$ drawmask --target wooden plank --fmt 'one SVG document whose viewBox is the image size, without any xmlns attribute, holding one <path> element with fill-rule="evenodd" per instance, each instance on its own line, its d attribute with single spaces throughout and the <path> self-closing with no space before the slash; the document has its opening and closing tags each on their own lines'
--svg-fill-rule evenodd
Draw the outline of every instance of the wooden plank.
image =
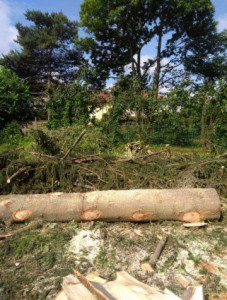
<svg viewBox="0 0 227 300">
<path fill-rule="evenodd" d="M 137 280 L 128 274 L 127 272 L 122 271 L 117 273 L 117 279 L 114 281 L 108 282 L 103 285 L 117 300 L 170 300 L 169 296 L 163 294 L 156 289 L 149 286 Z"/>
</svg>

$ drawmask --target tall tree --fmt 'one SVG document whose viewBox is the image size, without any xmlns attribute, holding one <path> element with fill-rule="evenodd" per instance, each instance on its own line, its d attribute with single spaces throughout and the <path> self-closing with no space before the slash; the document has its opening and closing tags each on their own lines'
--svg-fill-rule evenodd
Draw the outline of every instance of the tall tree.
<svg viewBox="0 0 227 300">
<path fill-rule="evenodd" d="M 53 83 L 66 82 L 66 83 L 71 82 L 75 79 L 77 70 L 82 61 L 82 54 L 75 46 L 74 42 L 78 32 L 78 23 L 71 21 L 64 15 L 65 14 L 52 12 L 51 14 L 33 10 L 25 13 L 26 20 L 32 22 L 32 25 L 26 26 L 19 23 L 16 26 L 18 32 L 18 36 L 16 41 L 19 45 L 22 51 L 12 51 L 1 60 L 1 64 L 13 70 L 19 77 L 28 81 L 32 88 L 32 91 L 38 93 L 42 92 Z"/>
<path fill-rule="evenodd" d="M 80 15 L 81 19 L 81 24 L 86 30 L 89 36 L 80 40 L 81 47 L 89 54 L 93 65 L 104 70 L 108 75 L 111 71 L 116 74 L 122 73 L 126 64 L 131 64 L 132 76 L 136 76 L 142 78 L 141 69 L 141 51 L 144 45 L 146 45 L 153 36 L 153 32 L 150 28 L 152 10 L 153 12 L 155 10 L 153 1 L 135 0 L 116 0 L 118 1 L 100 0 L 97 1 L 93 0 L 85 0 L 81 6 L 81 11 Z M 153 64 L 153 61 L 149 61 L 149 65 Z"/>
<path fill-rule="evenodd" d="M 150 68 L 155 66 L 156 70 L 153 77 L 153 86 L 157 96 L 159 87 L 174 82 L 177 78 L 181 78 L 184 70 L 182 66 L 186 63 L 186 56 L 190 53 L 191 49 L 195 51 L 195 45 L 198 43 L 206 48 L 206 42 L 209 35 L 215 34 L 214 9 L 210 0 L 189 1 L 183 0 L 118 0 L 114 1 L 104 0 L 84 0 L 81 9 L 81 25 L 86 29 L 89 36 L 81 40 L 82 48 L 90 54 L 93 64 L 105 68 L 106 72 L 118 73 L 123 71 L 124 66 L 130 63 L 132 74 L 142 81 L 146 83 Z M 141 51 L 146 44 L 150 44 L 157 49 L 155 59 L 150 59 L 143 64 L 141 60 Z M 211 48 L 211 43 L 204 55 L 207 57 Z M 166 62 L 163 66 L 163 58 L 166 58 Z"/>
</svg>

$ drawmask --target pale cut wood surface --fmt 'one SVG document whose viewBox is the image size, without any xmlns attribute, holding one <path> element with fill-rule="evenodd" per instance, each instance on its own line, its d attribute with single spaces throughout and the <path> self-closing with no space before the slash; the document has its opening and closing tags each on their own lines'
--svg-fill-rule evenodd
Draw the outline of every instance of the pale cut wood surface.
<svg viewBox="0 0 227 300">
<path fill-rule="evenodd" d="M 72 221 L 70 220 L 81 221 L 91 221 L 95 220 L 112 221 L 131 221 L 140 222 L 156 220 L 176 220 L 191 223 L 220 218 L 220 200 L 217 192 L 213 189 L 185 189 L 166 189 L 160 190 L 156 189 L 138 190 L 121 190 L 97 191 L 85 193 L 57 193 L 43 194 L 21 195 L 6 195 L 0 196 L 0 221 L 8 222 L 22 222 L 35 219 L 42 219 L 49 222 Z"/>
<path fill-rule="evenodd" d="M 97 285 L 95 287 L 108 292 L 106 298 L 109 300 L 181 300 L 174 294 L 168 290 L 163 293 L 154 288 L 147 285 L 137 280 L 126 272 L 122 271 L 117 273 L 117 277 L 116 280 L 108 282 L 103 282 L 102 278 L 96 275 L 92 278 L 97 281 Z M 91 294 L 89 290 L 85 287 L 88 283 L 86 281 L 84 287 L 77 278 L 73 275 L 69 275 L 64 278 L 62 288 L 63 286 L 63 291 L 60 292 L 54 300 L 88 300 L 99 299 L 99 297 Z M 90 282 L 94 286 L 95 282 Z"/>
</svg>

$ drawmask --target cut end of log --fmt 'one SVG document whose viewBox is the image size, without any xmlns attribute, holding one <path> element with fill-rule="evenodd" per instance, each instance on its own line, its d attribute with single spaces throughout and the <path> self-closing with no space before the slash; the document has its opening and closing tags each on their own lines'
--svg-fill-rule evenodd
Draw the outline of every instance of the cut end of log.
<svg viewBox="0 0 227 300">
<path fill-rule="evenodd" d="M 10 200 L 4 200 L 0 202 L 0 206 L 7 206 L 13 202 Z"/>
<path fill-rule="evenodd" d="M 102 212 L 99 210 L 91 209 L 89 209 L 85 211 L 80 215 L 82 216 L 80 216 L 82 220 L 87 221 L 91 221 L 96 220 L 101 217 Z"/>
<path fill-rule="evenodd" d="M 30 218 L 32 214 L 33 213 L 29 210 L 23 210 L 15 212 L 12 213 L 12 217 L 15 222 L 22 222 Z"/>
<path fill-rule="evenodd" d="M 180 220 L 187 223 L 192 223 L 199 222 L 204 219 L 203 218 L 201 214 L 199 213 L 201 212 L 195 211 L 191 211 L 184 213 L 179 216 L 179 220 Z"/>
<path fill-rule="evenodd" d="M 129 219 L 132 221 L 145 221 L 149 219 L 149 217 L 153 215 L 155 213 L 151 212 L 137 211 L 135 212 L 129 216 Z"/>
</svg>

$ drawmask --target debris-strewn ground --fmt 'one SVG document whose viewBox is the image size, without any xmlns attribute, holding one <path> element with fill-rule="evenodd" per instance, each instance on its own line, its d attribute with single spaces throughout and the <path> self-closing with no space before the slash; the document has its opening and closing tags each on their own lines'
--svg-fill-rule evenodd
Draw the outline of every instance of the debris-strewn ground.
<svg viewBox="0 0 227 300">
<path fill-rule="evenodd" d="M 205 154 L 191 153 L 177 154 L 173 152 L 171 157 L 165 154 L 151 158 L 147 161 L 123 162 L 113 158 L 86 163 L 73 174 L 75 181 L 64 191 L 87 191 L 86 187 L 81 188 L 81 183 L 102 189 L 112 182 L 112 188 L 162 188 L 187 187 L 213 187 L 217 189 L 222 201 L 222 217 L 221 221 L 209 222 L 205 228 L 184 228 L 180 222 L 157 222 L 141 224 L 131 223 L 110 223 L 98 222 L 80 223 L 72 222 L 63 224 L 47 223 L 38 229 L 27 231 L 0 241 L 0 295 L 4 300 L 11 299 L 52 299 L 60 289 L 62 277 L 71 273 L 74 267 L 85 275 L 92 271 L 97 271 L 100 275 L 108 280 L 113 280 L 118 270 L 124 270 L 143 282 L 157 287 L 161 289 L 167 288 L 179 295 L 183 292 L 183 288 L 176 278 L 182 274 L 191 284 L 203 284 L 206 296 L 227 291 L 227 244 L 226 225 L 227 221 L 226 184 L 226 174 L 224 157 L 219 158 Z M 148 261 L 155 249 L 159 240 L 165 233 L 169 233 L 170 237 L 154 272 L 145 269 L 143 263 Z M 14 181 L 11 192 L 26 183 L 27 174 Z M 43 175 L 43 187 L 39 181 L 41 191 L 44 192 L 44 182 L 49 192 L 48 179 Z M 4 224 L 0 225 L 0 233 L 4 231 Z M 39 191 L 37 183 L 34 191 Z M 108 179 L 108 171 L 111 177 Z M 32 192 L 32 184 L 29 192 Z M 26 189 L 30 188 L 28 183 Z M 30 176 L 34 175 L 31 171 Z"/>
<path fill-rule="evenodd" d="M 124 270 L 141 281 L 161 289 L 168 288 L 179 296 L 182 292 L 183 288 L 176 278 L 181 274 L 192 284 L 203 284 L 206 295 L 223 292 L 227 290 L 227 266 L 226 262 L 227 256 L 226 248 L 227 244 L 226 231 L 223 221 L 210 223 L 204 228 L 184 228 L 180 222 L 168 222 L 143 224 L 121 223 L 85 223 L 77 224 L 73 222 L 66 224 L 47 224 L 42 228 L 13 237 L 1 243 L 0 256 L 0 293 L 4 299 L 52 299 L 60 288 L 62 277 L 72 273 L 72 269 L 75 268 L 85 275 L 92 271 L 97 271 L 100 275 L 108 280 L 114 280 L 117 271 Z M 169 233 L 170 237 L 154 272 L 144 270 L 143 263 L 148 261 L 163 233 Z"/>
</svg>

